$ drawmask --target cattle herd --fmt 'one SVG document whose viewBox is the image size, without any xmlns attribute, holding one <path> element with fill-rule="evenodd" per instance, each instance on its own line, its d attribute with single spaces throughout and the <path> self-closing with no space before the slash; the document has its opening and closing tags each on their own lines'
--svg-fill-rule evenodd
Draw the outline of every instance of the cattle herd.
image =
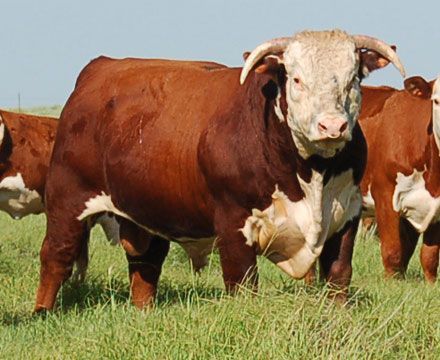
<svg viewBox="0 0 440 360">
<path fill-rule="evenodd" d="M 43 212 L 47 215 L 47 229 L 40 253 L 41 269 L 34 312 L 53 309 L 60 286 L 71 276 L 75 266 L 79 277 L 84 278 L 88 261 L 88 241 L 91 228 L 98 222 L 102 225 L 108 238 L 121 244 L 127 256 L 132 301 L 139 308 L 149 305 L 154 299 L 162 266 L 172 240 L 183 247 L 196 271 L 202 268 L 213 248 L 218 249 L 226 290 L 233 293 L 243 284 L 256 290 L 258 283 L 256 255 L 264 256 L 293 278 L 312 280 L 315 264 L 319 264 L 320 276 L 334 291 L 331 295 L 344 302 L 352 274 L 352 253 L 359 222 L 362 217 L 375 217 L 380 238 L 382 259 L 387 276 L 403 275 L 415 248 L 419 235 L 423 234 L 421 262 L 427 282 L 436 282 L 440 241 L 440 84 L 416 76 L 405 79 L 404 89 L 361 86 L 361 81 L 371 72 L 392 63 L 405 78 L 405 71 L 394 48 L 375 38 L 334 30 L 330 31 L 302 31 L 291 37 L 273 39 L 246 53 L 243 68 L 232 68 L 212 62 L 137 59 L 129 58 L 119 60 L 103 57 L 91 61 L 81 72 L 59 119 L 0 111 L 0 208 L 15 218 Z"/>
</svg>

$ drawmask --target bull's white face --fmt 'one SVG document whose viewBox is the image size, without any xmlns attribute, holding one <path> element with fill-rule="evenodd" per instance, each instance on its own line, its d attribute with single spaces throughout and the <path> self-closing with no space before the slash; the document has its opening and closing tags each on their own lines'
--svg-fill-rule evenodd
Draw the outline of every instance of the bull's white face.
<svg viewBox="0 0 440 360">
<path fill-rule="evenodd" d="M 438 148 L 440 153 L 440 76 L 439 76 L 434 83 L 433 88 L 431 99 L 433 108 L 432 112 L 433 128 L 434 137 Z"/>
<path fill-rule="evenodd" d="M 358 76 L 359 66 L 359 57 L 352 39 L 345 33 L 341 31 L 328 32 L 301 33 L 287 48 L 283 55 L 283 61 L 286 71 L 286 97 L 288 108 L 287 121 L 292 133 L 293 138 L 301 156 L 307 158 L 315 154 L 325 157 L 332 157 L 350 140 L 352 131 L 358 118 L 361 103 L 360 80 Z"/>
</svg>

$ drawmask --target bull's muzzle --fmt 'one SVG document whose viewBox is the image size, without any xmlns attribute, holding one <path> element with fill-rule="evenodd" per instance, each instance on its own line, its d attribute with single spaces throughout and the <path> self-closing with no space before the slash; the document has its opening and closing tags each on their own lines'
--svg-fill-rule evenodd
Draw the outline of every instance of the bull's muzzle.
<svg viewBox="0 0 440 360">
<path fill-rule="evenodd" d="M 320 134 L 321 134 L 323 139 L 340 139 L 348 129 L 348 123 L 346 119 L 339 117 L 327 117 L 318 122 L 318 128 Z"/>
</svg>

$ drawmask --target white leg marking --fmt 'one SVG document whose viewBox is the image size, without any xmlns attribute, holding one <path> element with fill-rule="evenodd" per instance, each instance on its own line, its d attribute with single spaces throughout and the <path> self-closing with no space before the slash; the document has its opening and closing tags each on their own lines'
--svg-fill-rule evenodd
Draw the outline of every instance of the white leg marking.
<svg viewBox="0 0 440 360">
<path fill-rule="evenodd" d="M 132 221 L 134 220 L 123 212 L 117 209 L 113 203 L 111 199 L 110 195 L 106 195 L 103 191 L 101 194 L 89 199 L 85 204 L 86 208 L 83 211 L 77 218 L 79 220 L 83 220 L 92 215 L 103 212 L 110 212 Z"/>
</svg>

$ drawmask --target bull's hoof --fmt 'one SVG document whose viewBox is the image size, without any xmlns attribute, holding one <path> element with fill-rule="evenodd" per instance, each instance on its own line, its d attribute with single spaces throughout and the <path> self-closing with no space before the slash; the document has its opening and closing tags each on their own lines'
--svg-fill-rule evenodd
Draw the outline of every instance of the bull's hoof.
<svg viewBox="0 0 440 360">
<path fill-rule="evenodd" d="M 37 317 L 44 317 L 52 310 L 40 305 L 36 305 L 32 313 L 32 316 Z"/>
</svg>

